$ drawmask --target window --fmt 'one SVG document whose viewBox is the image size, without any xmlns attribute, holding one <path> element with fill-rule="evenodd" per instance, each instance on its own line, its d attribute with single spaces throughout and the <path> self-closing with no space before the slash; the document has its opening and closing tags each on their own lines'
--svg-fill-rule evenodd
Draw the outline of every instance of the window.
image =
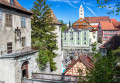
<svg viewBox="0 0 120 83">
<path fill-rule="evenodd" d="M 66 36 L 66 31 L 65 34 Z"/>
<path fill-rule="evenodd" d="M 83 23 L 83 25 L 87 25 L 87 23 Z"/>
<path fill-rule="evenodd" d="M 0 9 L 0 27 L 2 24 L 2 9 Z"/>
<path fill-rule="evenodd" d="M 70 40 L 73 40 L 73 36 L 72 37 L 71 35 Z"/>
<path fill-rule="evenodd" d="M 7 51 L 8 55 L 10 53 L 12 53 L 12 42 L 8 42 L 7 45 Z"/>
<path fill-rule="evenodd" d="M 104 33 L 104 37 L 107 37 L 109 35 L 105 34 Z"/>
<path fill-rule="evenodd" d="M 80 44 L 80 42 L 77 43 Z"/>
<path fill-rule="evenodd" d="M 85 30 L 84 35 L 86 35 L 87 34 Z"/>
<path fill-rule="evenodd" d="M 22 37 L 22 47 L 25 47 L 25 37 Z"/>
<path fill-rule="evenodd" d="M 4 22 L 6 22 L 6 26 L 12 26 L 12 15 L 8 14 L 7 13 L 5 17 L 6 21 Z"/>
<path fill-rule="evenodd" d="M 84 37 L 84 41 L 85 40 L 88 38 Z"/>
<path fill-rule="evenodd" d="M 78 40 L 81 38 L 77 37 L 77 41 Z"/>
<path fill-rule="evenodd" d="M 64 40 L 66 40 L 66 37 L 64 37 Z"/>
<path fill-rule="evenodd" d="M 84 46 L 85 45 L 88 43 L 84 42 Z"/>
<path fill-rule="evenodd" d="M 104 40 L 107 40 L 107 38 L 104 38 Z"/>
<path fill-rule="evenodd" d="M 26 28 L 26 18 L 25 17 L 21 17 L 21 26 L 22 28 Z"/>
<path fill-rule="evenodd" d="M 95 36 L 92 37 L 95 39 Z"/>
<path fill-rule="evenodd" d="M 108 31 L 104 31 L 104 33 L 108 33 Z"/>
<path fill-rule="evenodd" d="M 73 35 L 73 32 L 70 32 L 70 35 Z"/>
<path fill-rule="evenodd" d="M 10 0 L 10 4 L 13 5 L 14 5 L 14 0 Z"/>
<path fill-rule="evenodd" d="M 77 23 L 76 25 L 78 26 L 80 24 Z"/>
<path fill-rule="evenodd" d="M 77 32 L 78 35 L 81 33 Z"/>
</svg>

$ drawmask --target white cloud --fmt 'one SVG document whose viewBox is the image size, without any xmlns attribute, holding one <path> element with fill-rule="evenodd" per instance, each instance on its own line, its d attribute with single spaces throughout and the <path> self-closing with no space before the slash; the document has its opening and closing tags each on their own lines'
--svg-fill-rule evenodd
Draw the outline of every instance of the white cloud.
<svg viewBox="0 0 120 83">
<path fill-rule="evenodd" d="M 84 6 L 85 4 L 85 2 L 83 1 Z"/>
<path fill-rule="evenodd" d="M 72 1 L 74 0 L 49 0 L 47 1 L 56 2 L 62 2 L 67 3 L 73 7 L 76 8 L 78 8 L 71 3 L 74 3 L 75 4 L 80 2 L 76 0 Z"/>
<path fill-rule="evenodd" d="M 60 5 L 55 6 L 58 7 L 60 7 Z"/>
<path fill-rule="evenodd" d="M 79 1 L 70 1 L 75 4 L 79 3 Z"/>
<path fill-rule="evenodd" d="M 96 15 L 91 8 L 90 8 L 86 6 L 89 11 L 93 14 L 94 14 L 95 17 Z"/>
</svg>

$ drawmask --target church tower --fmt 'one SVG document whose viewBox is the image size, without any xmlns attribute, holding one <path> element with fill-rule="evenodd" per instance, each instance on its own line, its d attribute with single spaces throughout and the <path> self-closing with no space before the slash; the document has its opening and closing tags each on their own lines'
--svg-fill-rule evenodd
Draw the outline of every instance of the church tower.
<svg viewBox="0 0 120 83">
<path fill-rule="evenodd" d="M 79 9 L 79 18 L 85 19 L 84 18 L 84 9 L 82 5 L 82 3 Z"/>
</svg>

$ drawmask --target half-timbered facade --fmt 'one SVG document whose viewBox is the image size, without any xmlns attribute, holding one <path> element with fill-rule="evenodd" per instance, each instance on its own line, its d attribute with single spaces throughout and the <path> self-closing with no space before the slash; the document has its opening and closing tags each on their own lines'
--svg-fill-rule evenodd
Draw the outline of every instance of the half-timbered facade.
<svg viewBox="0 0 120 83">
<path fill-rule="evenodd" d="M 87 75 L 87 71 L 88 73 L 90 69 L 94 67 L 93 63 L 90 61 L 90 58 L 85 56 L 86 55 L 81 55 L 76 61 L 72 61 L 71 64 L 69 64 L 64 73 L 66 75 L 79 76 L 86 76 Z"/>
</svg>

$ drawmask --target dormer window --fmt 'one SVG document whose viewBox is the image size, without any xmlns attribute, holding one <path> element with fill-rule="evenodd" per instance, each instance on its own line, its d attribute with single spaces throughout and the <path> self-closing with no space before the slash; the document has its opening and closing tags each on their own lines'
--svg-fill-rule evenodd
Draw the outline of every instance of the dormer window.
<svg viewBox="0 0 120 83">
<path fill-rule="evenodd" d="M 10 4 L 13 5 L 14 5 L 14 0 L 10 0 Z"/>
</svg>

